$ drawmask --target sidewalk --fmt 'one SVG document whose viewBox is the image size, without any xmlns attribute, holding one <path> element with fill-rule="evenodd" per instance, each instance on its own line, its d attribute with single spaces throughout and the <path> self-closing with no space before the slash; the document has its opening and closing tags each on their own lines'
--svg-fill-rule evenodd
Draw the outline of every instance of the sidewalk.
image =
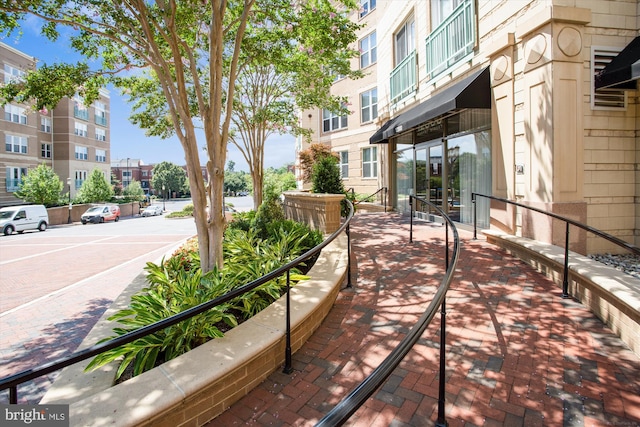
<svg viewBox="0 0 640 427">
<path fill-rule="evenodd" d="M 473 240 L 471 232 L 459 231 L 463 244 L 454 281 L 447 297 L 447 361 L 446 418 L 450 426 L 640 426 L 640 359 L 589 311 L 576 301 L 561 298 L 560 288 L 525 264 L 482 240 Z M 366 377 L 386 356 L 416 322 L 439 284 L 444 266 L 444 226 L 421 222 L 414 224 L 414 243 L 410 245 L 408 219 L 395 214 L 358 214 L 351 226 L 353 288 L 343 289 L 328 317 L 308 342 L 293 357 L 294 372 L 290 376 L 277 371 L 208 426 L 248 425 L 295 426 L 313 425 Z M 418 343 L 382 387 L 346 424 L 356 426 L 432 426 L 437 416 L 439 341 L 439 314 Z"/>
</svg>

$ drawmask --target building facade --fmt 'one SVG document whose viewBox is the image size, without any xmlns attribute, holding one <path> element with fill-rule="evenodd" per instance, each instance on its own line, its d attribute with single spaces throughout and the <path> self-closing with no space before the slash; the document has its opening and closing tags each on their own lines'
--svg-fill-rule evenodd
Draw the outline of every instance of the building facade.
<svg viewBox="0 0 640 427">
<path fill-rule="evenodd" d="M 313 141 L 328 144 L 339 154 L 346 187 L 366 195 L 387 186 L 393 207 L 400 212 L 407 212 L 409 194 L 430 199 L 461 223 L 472 223 L 471 192 L 501 197 L 567 216 L 638 245 L 640 175 L 637 171 L 638 143 L 637 79 L 632 66 L 640 57 L 640 48 L 633 49 L 638 32 L 638 0 L 540 0 L 499 2 L 478 0 L 397 1 L 387 0 L 361 0 L 361 9 L 352 19 L 367 25 L 359 33 L 360 56 L 353 65 L 362 69 L 367 76 L 357 81 L 336 80 L 332 92 L 349 97 L 352 114 L 334 118 L 330 112 L 312 111 L 302 113 L 302 123 L 315 130 Z M 523 209 L 514 209 L 479 197 L 477 205 L 479 225 L 511 231 L 545 241 L 556 242 L 563 231 L 547 219 Z M 590 253 L 611 249 L 604 241 L 584 235 L 577 237 Z M 300 140 L 296 149 L 306 148 Z"/>
<path fill-rule="evenodd" d="M 5 142 L 5 149 L 0 151 L 0 167 L 5 168 L 5 174 L 0 175 L 0 206 L 19 204 L 23 202 L 14 196 L 23 177 L 32 169 L 43 163 L 51 167 L 65 185 L 65 192 L 69 190 L 73 198 L 93 169 L 99 169 L 109 179 L 110 165 L 109 108 L 109 93 L 105 90 L 100 90 L 100 99 L 89 106 L 85 105 L 81 97 L 76 95 L 71 99 L 65 98 L 52 110 L 34 111 L 31 105 L 16 103 L 7 104 L 3 108 L 4 115 L 0 121 L 0 132 Z M 0 66 L 4 73 L 3 78 L 4 82 L 23 78 L 26 72 L 36 67 L 37 59 L 23 53 L 0 42 Z"/>
</svg>

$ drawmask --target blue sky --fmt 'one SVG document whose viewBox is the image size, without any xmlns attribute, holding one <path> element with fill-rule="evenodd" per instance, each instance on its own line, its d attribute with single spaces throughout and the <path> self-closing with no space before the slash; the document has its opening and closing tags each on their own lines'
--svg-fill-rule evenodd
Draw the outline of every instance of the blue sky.
<svg viewBox="0 0 640 427">
<path fill-rule="evenodd" d="M 143 130 L 132 124 L 128 120 L 131 110 L 128 104 L 114 88 L 108 88 L 110 92 L 110 124 L 111 160 L 131 158 L 140 159 L 146 164 L 158 163 L 164 161 L 169 161 L 179 165 L 185 164 L 183 150 L 177 138 L 162 139 L 153 137 L 147 137 Z M 38 59 L 40 64 L 44 63 L 49 64 L 56 62 L 72 62 L 78 60 L 79 56 L 71 49 L 63 36 L 55 44 L 39 34 L 39 28 L 31 24 L 32 20 L 27 20 L 22 27 L 23 35 L 19 37 L 6 37 L 0 41 L 12 47 Z M 267 141 L 265 149 L 265 167 L 280 167 L 293 162 L 295 155 L 295 138 L 290 135 L 276 135 L 270 137 Z M 230 159 L 236 163 L 235 170 L 243 170 L 248 171 L 248 166 L 241 153 L 232 143 L 228 145 L 227 163 Z M 201 163 L 207 162 L 205 158 L 201 156 Z M 205 145 L 203 140 L 200 145 Z"/>
</svg>

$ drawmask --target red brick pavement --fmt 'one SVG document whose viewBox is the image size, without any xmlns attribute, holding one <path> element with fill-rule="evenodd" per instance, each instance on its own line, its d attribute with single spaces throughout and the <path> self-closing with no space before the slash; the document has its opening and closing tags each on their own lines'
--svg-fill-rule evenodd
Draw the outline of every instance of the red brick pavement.
<svg viewBox="0 0 640 427">
<path fill-rule="evenodd" d="M 582 305 L 570 299 L 562 299 L 560 289 L 527 265 L 482 240 L 473 240 L 470 232 L 460 231 L 463 244 L 455 278 L 447 297 L 447 339 L 446 418 L 450 426 L 573 426 L 640 426 L 640 359 Z M 429 302 L 442 276 L 444 226 L 422 222 L 415 225 L 414 244 L 408 244 L 408 221 L 398 215 L 377 215 L 361 214 L 356 217 L 352 226 L 354 288 L 343 289 L 324 323 L 293 358 L 294 371 L 291 375 L 275 372 L 257 388 L 208 425 L 213 426 L 248 425 L 311 426 L 332 408 L 380 363 L 412 326 Z M 437 417 L 439 337 L 439 314 L 411 352 L 385 383 L 347 423 L 353 426 L 432 426 Z"/>
</svg>

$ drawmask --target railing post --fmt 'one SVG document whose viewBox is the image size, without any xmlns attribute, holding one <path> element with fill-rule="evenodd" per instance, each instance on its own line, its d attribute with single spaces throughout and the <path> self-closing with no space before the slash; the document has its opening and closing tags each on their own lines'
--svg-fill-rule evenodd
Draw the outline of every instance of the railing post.
<svg viewBox="0 0 640 427">
<path fill-rule="evenodd" d="M 414 209 L 412 196 L 410 194 L 409 204 L 410 202 L 410 243 L 413 243 L 413 221 Z"/>
<path fill-rule="evenodd" d="M 17 404 L 18 396 L 17 389 L 17 385 L 16 385 L 9 387 L 9 403 L 12 404 Z"/>
<path fill-rule="evenodd" d="M 387 202 L 388 188 L 386 187 L 384 187 L 384 208 L 385 214 L 387 211 Z"/>
<path fill-rule="evenodd" d="M 476 200 L 476 193 L 472 193 L 472 197 L 473 215 L 473 240 L 477 240 L 477 227 Z"/>
<path fill-rule="evenodd" d="M 292 362 L 291 337 L 290 299 L 290 270 L 287 270 L 286 279 L 287 284 L 286 289 L 286 296 L 287 294 L 286 303 L 286 338 L 285 361 L 285 365 L 283 369 L 283 373 L 288 374 L 293 373 Z"/>
<path fill-rule="evenodd" d="M 436 422 L 436 427 L 447 427 L 448 423 L 445 418 L 445 368 L 446 363 L 445 356 L 446 334 L 446 297 L 441 304 L 440 352 L 439 381 L 438 415 Z"/>
<path fill-rule="evenodd" d="M 347 287 L 350 288 L 352 287 L 351 276 L 351 249 L 350 228 L 350 224 L 347 224 L 346 229 L 345 227 L 345 232 L 347 236 L 347 252 L 348 256 L 347 275 Z"/>
<path fill-rule="evenodd" d="M 569 239 L 570 235 L 569 231 L 569 227 L 570 223 L 566 222 L 565 241 L 565 252 L 564 267 L 562 289 L 562 298 L 570 298 L 568 291 L 568 286 L 569 254 Z"/>
</svg>

